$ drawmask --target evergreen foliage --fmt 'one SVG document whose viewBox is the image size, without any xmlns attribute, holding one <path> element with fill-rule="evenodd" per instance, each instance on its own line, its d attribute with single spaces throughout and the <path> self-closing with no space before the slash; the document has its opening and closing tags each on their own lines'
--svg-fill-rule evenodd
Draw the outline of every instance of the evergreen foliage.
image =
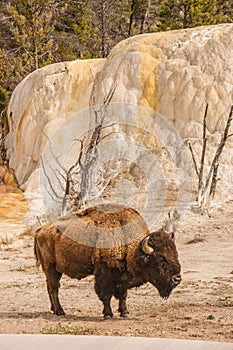
<svg viewBox="0 0 233 350">
<path fill-rule="evenodd" d="M 0 114 L 2 117 L 2 114 L 5 109 L 7 103 L 8 97 L 7 91 L 3 88 L 0 85 Z M 0 121 L 1 123 L 2 119 L 0 116 Z"/>
<path fill-rule="evenodd" d="M 50 63 L 81 58 L 106 57 L 114 45 L 120 41 L 130 36 L 150 32 L 229 22 L 233 22 L 233 0 L 227 0 L 0 0 L 0 86 L 10 92 L 14 89 L 17 84 L 28 74 L 34 70 Z"/>
</svg>

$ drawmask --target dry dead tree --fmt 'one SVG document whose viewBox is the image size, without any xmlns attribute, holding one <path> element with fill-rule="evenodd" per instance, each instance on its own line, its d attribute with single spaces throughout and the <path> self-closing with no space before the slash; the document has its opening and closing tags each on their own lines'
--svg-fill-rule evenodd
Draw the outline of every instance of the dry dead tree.
<svg viewBox="0 0 233 350">
<path fill-rule="evenodd" d="M 233 105 L 232 105 L 228 116 L 226 125 L 223 133 L 210 166 L 209 170 L 205 179 L 203 179 L 205 164 L 205 160 L 207 141 L 206 131 L 207 129 L 206 123 L 208 108 L 208 103 L 206 107 L 203 120 L 202 148 L 202 150 L 199 169 L 197 163 L 190 141 L 189 143 L 189 147 L 192 157 L 194 165 L 195 171 L 198 177 L 198 197 L 197 201 L 202 214 L 206 209 L 208 214 L 209 214 L 212 208 L 216 190 L 218 178 L 217 177 L 221 154 L 228 138 L 232 136 L 233 134 L 229 134 L 229 132 L 233 116 Z"/>
<path fill-rule="evenodd" d="M 80 144 L 79 152 L 77 155 L 77 160 L 70 167 L 66 168 L 62 163 L 59 156 L 56 156 L 51 143 L 48 137 L 44 135 L 48 140 L 50 152 L 58 167 L 58 169 L 52 168 L 44 156 L 41 161 L 43 171 L 47 184 L 46 191 L 52 200 L 61 204 L 61 215 L 65 214 L 68 207 L 71 209 L 79 209 L 85 206 L 86 199 L 90 185 L 89 186 L 90 172 L 93 165 L 97 160 L 98 156 L 98 146 L 102 140 L 107 137 L 103 133 L 104 129 L 113 127 L 114 123 L 106 123 L 107 108 L 113 97 L 116 88 L 116 84 L 113 84 L 109 91 L 104 98 L 103 104 L 90 109 L 90 113 L 94 113 L 95 126 L 81 139 L 72 140 Z M 60 191 L 56 190 L 48 173 L 46 170 L 46 166 L 48 167 L 55 178 Z M 108 135 L 108 136 L 112 134 L 112 130 Z M 105 182 L 106 187 L 107 182 Z"/>
</svg>

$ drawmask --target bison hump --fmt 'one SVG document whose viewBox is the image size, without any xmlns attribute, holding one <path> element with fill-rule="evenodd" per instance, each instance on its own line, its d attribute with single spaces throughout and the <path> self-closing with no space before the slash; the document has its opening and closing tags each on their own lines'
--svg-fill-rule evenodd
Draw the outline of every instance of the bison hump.
<svg viewBox="0 0 233 350">
<path fill-rule="evenodd" d="M 56 221 L 56 225 L 59 230 L 70 238 L 81 244 L 97 248 L 113 250 L 112 254 L 119 259 L 124 258 L 125 253 L 120 253 L 119 249 L 141 239 L 147 235 L 149 231 L 146 223 L 140 214 L 135 209 L 117 204 L 103 204 L 95 206 L 63 216 Z"/>
</svg>

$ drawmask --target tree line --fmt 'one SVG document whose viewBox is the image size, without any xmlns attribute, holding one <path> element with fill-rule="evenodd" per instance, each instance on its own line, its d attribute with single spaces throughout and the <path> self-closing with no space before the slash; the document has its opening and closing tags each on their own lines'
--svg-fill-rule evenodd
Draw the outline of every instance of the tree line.
<svg viewBox="0 0 233 350">
<path fill-rule="evenodd" d="M 0 0 L 0 113 L 4 108 L 7 100 L 16 85 L 28 74 L 34 70 L 48 64 L 68 60 L 102 57 L 106 57 L 113 46 L 122 40 L 130 36 L 144 33 L 162 31 L 213 24 L 231 22 L 233 21 L 233 2 L 221 0 Z"/>
</svg>

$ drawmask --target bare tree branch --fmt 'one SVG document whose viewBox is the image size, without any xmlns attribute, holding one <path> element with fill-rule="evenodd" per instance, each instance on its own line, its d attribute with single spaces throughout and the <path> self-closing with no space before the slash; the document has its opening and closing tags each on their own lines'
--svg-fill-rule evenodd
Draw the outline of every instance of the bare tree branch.
<svg viewBox="0 0 233 350">
<path fill-rule="evenodd" d="M 149 19 L 149 15 L 151 3 L 151 0 L 147 0 L 147 5 L 145 15 L 143 17 L 141 27 L 140 33 L 143 34 L 145 31 L 146 22 L 148 25 Z"/>
<path fill-rule="evenodd" d="M 198 200 L 200 204 L 202 200 L 203 182 L 203 176 L 205 157 L 206 147 L 207 141 L 206 132 L 207 126 L 206 128 L 206 123 L 208 108 L 208 104 L 207 102 L 206 107 L 203 120 L 203 126 L 202 145 L 202 151 L 200 165 L 198 183 Z"/>
<path fill-rule="evenodd" d="M 219 164 L 219 162 L 218 162 L 214 165 L 212 179 L 210 187 L 209 195 L 208 200 L 208 206 L 207 210 L 209 214 L 211 209 L 212 209 L 212 205 L 215 195 L 216 188 L 217 184 L 217 176 Z"/>
<path fill-rule="evenodd" d="M 230 111 L 227 121 L 226 128 L 225 126 L 224 132 L 222 136 L 221 140 L 217 149 L 214 157 L 208 174 L 206 180 L 205 185 L 205 189 L 208 187 L 212 172 L 213 172 L 214 168 L 218 163 L 223 149 L 225 145 L 228 136 L 229 128 L 230 128 L 233 115 L 233 106 L 232 104 Z"/>
<path fill-rule="evenodd" d="M 44 174 L 53 193 L 55 196 L 57 198 L 62 200 L 63 198 L 64 197 L 60 197 L 56 191 L 55 191 L 50 178 L 49 177 L 45 169 L 45 167 L 44 163 L 43 158 L 41 160 L 43 171 Z M 50 193 L 49 191 L 48 193 Z"/>
<path fill-rule="evenodd" d="M 110 103 L 116 89 L 116 83 L 115 81 L 109 91 L 104 98 L 103 105 L 93 107 L 92 110 L 94 114 L 95 125 L 89 136 L 79 139 L 75 139 L 74 142 L 80 142 L 80 148 L 76 161 L 68 168 L 61 164 L 60 157 L 56 155 L 51 142 L 47 135 L 43 131 L 43 134 L 47 139 L 49 143 L 49 150 L 59 169 L 53 169 L 49 164 L 49 167 L 52 172 L 62 191 L 62 196 L 55 190 L 54 185 L 45 168 L 45 159 L 42 159 L 42 166 L 49 188 L 52 190 L 48 192 L 51 198 L 55 197 L 60 200 L 62 204 L 61 209 L 61 214 L 64 214 L 68 203 L 71 208 L 79 208 L 83 205 L 85 205 L 85 199 L 90 189 L 89 179 L 90 175 L 90 170 L 98 156 L 98 146 L 100 141 L 112 134 L 103 135 L 103 130 L 112 127 L 115 123 L 106 123 L 107 107 Z M 93 91 L 93 98 L 92 102 L 94 102 L 95 96 Z M 64 185 L 62 182 L 63 179 Z"/>
<path fill-rule="evenodd" d="M 66 172 L 66 170 L 60 162 L 59 159 L 60 156 L 56 156 L 52 148 L 52 146 L 50 138 L 46 135 L 44 131 L 42 129 L 42 133 L 46 138 L 48 140 L 49 146 L 50 151 L 53 157 L 56 161 L 59 167 L 65 172 Z"/>
<path fill-rule="evenodd" d="M 104 101 L 104 105 L 108 106 L 112 99 L 115 92 L 117 86 L 117 82 L 114 82 L 112 85 L 112 86 L 107 95 L 105 96 Z"/>
<path fill-rule="evenodd" d="M 60 186 L 61 190 L 65 191 L 64 190 L 64 186 L 61 181 L 60 178 L 64 178 L 63 179 L 65 178 L 63 174 L 57 169 L 55 169 L 51 166 L 49 162 L 47 162 L 48 165 L 50 169 L 55 176 Z"/>
<path fill-rule="evenodd" d="M 82 160 L 83 154 L 83 148 L 84 142 L 83 140 L 75 139 L 75 141 L 79 141 L 81 146 L 80 149 L 79 156 L 77 160 L 74 165 L 71 166 L 66 173 L 65 187 L 64 194 L 62 202 L 62 214 L 64 213 L 66 208 L 67 202 L 67 196 L 70 194 L 71 190 L 71 185 L 73 181 L 72 176 L 72 171 L 79 165 L 82 170 L 81 158 Z"/>
<path fill-rule="evenodd" d="M 43 225 L 39 217 L 37 215 L 36 218 L 41 228 Z"/>
<path fill-rule="evenodd" d="M 189 141 L 188 144 L 192 157 L 193 163 L 194 163 L 195 171 L 199 179 L 199 172 L 195 157 L 192 147 Z"/>
<path fill-rule="evenodd" d="M 44 187 L 47 193 L 54 202 L 55 200 L 55 202 L 60 204 L 62 202 L 58 200 L 57 201 L 56 195 L 54 198 L 51 193 L 47 188 L 46 186 Z"/>
<path fill-rule="evenodd" d="M 219 164 L 220 157 L 221 155 L 226 142 L 229 135 L 228 134 L 231 124 L 233 116 L 233 105 L 232 105 L 228 116 L 227 123 L 224 130 L 222 137 L 217 149 L 213 160 L 206 180 L 204 191 L 204 193 L 206 193 L 212 174 L 212 177 L 209 194 L 208 199 L 209 203 L 208 206 L 208 210 L 210 207 L 211 198 L 213 200 L 216 189 L 217 181 L 217 176 Z"/>
<path fill-rule="evenodd" d="M 206 123 L 208 109 L 208 105 L 207 103 L 203 120 L 202 151 L 200 165 L 200 169 L 198 170 L 197 164 L 191 144 L 189 142 L 189 148 L 191 153 L 195 168 L 196 173 L 198 177 L 198 204 L 201 209 L 202 214 L 205 209 L 207 203 L 207 212 L 209 213 L 213 202 L 216 190 L 218 178 L 217 175 L 220 162 L 220 157 L 227 140 L 229 137 L 233 136 L 233 134 L 229 134 L 231 124 L 233 117 L 233 105 L 232 105 L 228 116 L 226 125 L 212 161 L 207 175 L 204 182 L 203 180 L 205 161 L 206 147 L 207 143 L 206 130 L 207 130 Z M 207 196 L 208 190 L 209 192 Z"/>
</svg>

